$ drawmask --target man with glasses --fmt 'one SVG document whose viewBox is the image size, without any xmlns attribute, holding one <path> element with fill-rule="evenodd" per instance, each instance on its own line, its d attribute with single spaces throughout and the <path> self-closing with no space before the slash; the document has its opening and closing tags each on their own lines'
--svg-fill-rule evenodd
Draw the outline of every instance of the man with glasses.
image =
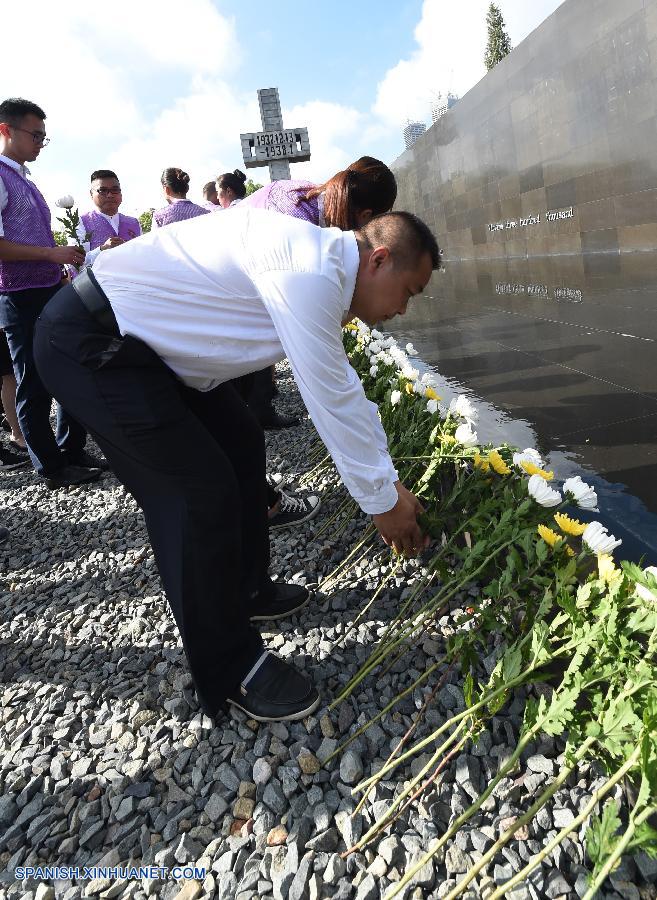
<svg viewBox="0 0 657 900">
<path fill-rule="evenodd" d="M 119 208 L 122 202 L 122 192 L 118 178 L 112 170 L 97 170 L 92 173 L 90 193 L 95 209 L 82 216 L 78 232 L 80 244 L 89 239 L 90 249 L 85 260 L 86 265 L 92 265 L 99 252 L 118 246 L 142 233 L 138 219 L 120 213 Z"/>
<path fill-rule="evenodd" d="M 46 304 L 60 287 L 62 276 L 62 265 L 81 265 L 85 255 L 78 248 L 57 246 L 53 238 L 50 211 L 44 198 L 30 179 L 26 163 L 35 161 L 43 147 L 47 145 L 43 110 L 32 102 L 19 98 L 11 98 L 0 103 L 0 326 L 6 334 L 17 384 L 16 407 L 18 418 L 34 468 L 50 489 L 74 485 L 94 480 L 101 474 L 96 460 L 85 452 L 86 431 L 59 406 L 57 410 L 57 433 L 55 438 L 50 423 L 52 398 L 41 381 L 34 364 L 32 343 L 35 322 Z"/>
</svg>

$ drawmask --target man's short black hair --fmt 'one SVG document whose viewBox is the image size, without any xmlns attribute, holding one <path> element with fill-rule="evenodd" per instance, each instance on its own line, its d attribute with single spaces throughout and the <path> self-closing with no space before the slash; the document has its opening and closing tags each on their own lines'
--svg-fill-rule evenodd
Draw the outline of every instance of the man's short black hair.
<svg viewBox="0 0 657 900">
<path fill-rule="evenodd" d="M 440 251 L 433 233 L 421 219 L 412 213 L 404 211 L 392 211 L 374 217 L 358 231 L 369 247 L 387 246 L 397 267 L 410 267 L 415 265 L 426 252 L 430 256 L 433 270 L 439 269 L 441 264 Z"/>
<path fill-rule="evenodd" d="M 22 98 L 9 98 L 0 103 L 0 121 L 19 128 L 21 122 L 27 115 L 31 114 L 40 119 L 45 120 L 46 116 L 45 112 L 36 104 Z"/>
<path fill-rule="evenodd" d="M 217 195 L 217 190 L 216 183 L 214 180 L 207 183 L 203 186 L 203 196 L 207 199 L 213 196 Z"/>
<path fill-rule="evenodd" d="M 114 171 L 110 170 L 95 170 L 91 175 L 91 180 L 92 184 L 96 180 L 100 179 L 113 178 L 118 181 L 118 177 Z"/>
</svg>

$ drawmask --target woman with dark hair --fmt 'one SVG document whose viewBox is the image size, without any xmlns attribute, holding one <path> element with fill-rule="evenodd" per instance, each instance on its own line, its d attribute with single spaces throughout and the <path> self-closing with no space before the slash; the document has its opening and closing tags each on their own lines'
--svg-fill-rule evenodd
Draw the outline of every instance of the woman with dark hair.
<svg viewBox="0 0 657 900">
<path fill-rule="evenodd" d="M 252 194 L 240 204 L 273 210 L 302 219 L 323 227 L 337 227 L 343 230 L 351 230 L 363 226 L 375 216 L 389 211 L 394 204 L 397 193 L 396 181 L 393 173 L 382 161 L 364 155 L 321 185 L 314 185 L 310 182 L 289 180 L 273 182 Z"/>
<path fill-rule="evenodd" d="M 216 181 L 217 195 L 220 206 L 225 209 L 229 207 L 233 202 L 240 201 L 246 196 L 246 176 L 241 170 L 237 169 L 230 173 L 225 173 L 217 177 Z"/>
<path fill-rule="evenodd" d="M 188 174 L 179 168 L 170 167 L 164 170 L 161 177 L 161 182 L 164 194 L 167 201 L 167 206 L 155 211 L 152 218 L 152 228 L 162 227 L 169 224 L 209 213 L 209 211 L 187 199 L 190 178 Z"/>
</svg>

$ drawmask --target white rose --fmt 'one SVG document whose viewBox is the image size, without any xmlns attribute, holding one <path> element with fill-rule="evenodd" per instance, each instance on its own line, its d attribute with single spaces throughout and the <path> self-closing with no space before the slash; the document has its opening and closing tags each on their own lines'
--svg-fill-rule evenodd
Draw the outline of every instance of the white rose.
<svg viewBox="0 0 657 900">
<path fill-rule="evenodd" d="M 70 195 L 64 195 L 64 196 L 55 201 L 55 205 L 60 208 L 67 209 L 71 209 L 74 205 L 75 202 L 73 197 Z"/>
<path fill-rule="evenodd" d="M 640 584 L 636 584 L 635 588 L 636 590 L 636 594 L 646 601 L 654 603 L 657 602 L 657 594 L 649 588 Z M 657 580 L 657 566 L 649 566 L 644 570 L 645 574 L 650 574 Z"/>
<path fill-rule="evenodd" d="M 455 436 L 456 441 L 460 443 L 465 447 L 476 445 L 478 442 L 478 437 L 476 432 L 471 427 L 469 422 L 461 425 L 456 429 Z"/>
<path fill-rule="evenodd" d="M 434 399 L 431 399 L 427 401 L 426 407 L 427 411 L 431 414 L 435 414 L 438 410 L 438 401 Z"/>
<path fill-rule="evenodd" d="M 608 554 L 622 543 L 621 539 L 616 539 L 614 535 L 608 534 L 607 530 L 600 522 L 594 521 L 588 524 L 582 535 L 582 540 L 593 553 L 600 554 Z"/>
<path fill-rule="evenodd" d="M 532 475 L 529 479 L 527 483 L 528 492 L 533 499 L 542 506 L 547 507 L 552 507 L 557 505 L 563 500 L 559 492 L 549 487 L 545 480 L 539 475 Z"/>
<path fill-rule="evenodd" d="M 587 484 L 583 482 L 580 476 L 576 476 L 568 479 L 564 482 L 563 489 L 565 494 L 570 494 L 581 509 L 597 510 L 597 495 L 594 489 Z"/>
<path fill-rule="evenodd" d="M 513 454 L 513 464 L 520 468 L 523 462 L 532 464 L 540 468 L 543 468 L 543 461 L 539 453 L 535 450 L 531 448 L 526 448 L 525 450 Z"/>
<path fill-rule="evenodd" d="M 401 393 L 398 389 L 392 392 L 390 398 L 391 405 L 395 406 L 398 404 L 401 398 Z"/>
<path fill-rule="evenodd" d="M 418 355 L 418 354 L 414 347 L 412 343 L 408 342 L 410 343 L 407 343 L 405 348 L 406 352 L 409 356 L 414 356 Z"/>
<path fill-rule="evenodd" d="M 370 369 L 370 373 L 371 377 L 376 377 L 378 374 L 378 369 L 376 365 L 373 365 Z"/>
</svg>

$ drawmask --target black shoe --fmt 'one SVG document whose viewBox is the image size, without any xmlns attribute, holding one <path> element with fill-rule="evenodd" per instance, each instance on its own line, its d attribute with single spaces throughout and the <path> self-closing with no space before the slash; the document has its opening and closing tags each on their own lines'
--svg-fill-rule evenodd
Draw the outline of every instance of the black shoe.
<svg viewBox="0 0 657 900">
<path fill-rule="evenodd" d="M 26 446 L 23 446 L 13 439 L 10 439 L 9 442 L 10 448 L 14 453 L 24 455 L 28 455 L 28 450 Z"/>
<path fill-rule="evenodd" d="M 309 520 L 315 516 L 321 504 L 319 497 L 312 495 L 301 497 L 293 496 L 281 490 L 280 495 L 280 505 L 278 511 L 268 519 L 269 528 L 273 530 L 293 526 Z"/>
<path fill-rule="evenodd" d="M 69 464 L 75 467 L 91 469 L 97 469 L 101 471 L 108 471 L 110 467 L 106 459 L 92 455 L 84 450 L 74 454 L 67 451 L 66 458 Z"/>
<path fill-rule="evenodd" d="M 260 599 L 258 593 L 251 598 L 252 610 L 250 617 L 250 621 L 269 621 L 286 618 L 304 607 L 308 602 L 310 598 L 309 592 L 304 586 L 291 583 L 273 582 L 274 594 L 266 599 Z"/>
<path fill-rule="evenodd" d="M 227 698 L 227 702 L 243 710 L 251 718 L 260 722 L 285 721 L 294 721 L 305 718 L 316 709 L 320 701 L 319 694 L 308 678 L 293 667 L 266 649 L 244 678 L 234 695 Z"/>
<path fill-rule="evenodd" d="M 31 463 L 30 459 L 24 455 L 20 455 L 3 446 L 0 446 L 0 471 L 11 471 L 29 466 Z"/>
<path fill-rule="evenodd" d="M 3 544 L 8 538 L 10 533 L 8 529 L 4 526 L 0 526 L 0 544 Z"/>
<path fill-rule="evenodd" d="M 274 409 L 258 416 L 259 421 L 262 427 L 267 430 L 277 430 L 298 425 L 300 421 L 298 417 L 288 417 L 279 415 Z"/>
<path fill-rule="evenodd" d="M 72 486 L 97 480 L 102 472 L 97 468 L 89 468 L 72 465 L 66 465 L 52 474 L 43 476 L 47 487 L 52 490 L 59 488 Z"/>
</svg>

